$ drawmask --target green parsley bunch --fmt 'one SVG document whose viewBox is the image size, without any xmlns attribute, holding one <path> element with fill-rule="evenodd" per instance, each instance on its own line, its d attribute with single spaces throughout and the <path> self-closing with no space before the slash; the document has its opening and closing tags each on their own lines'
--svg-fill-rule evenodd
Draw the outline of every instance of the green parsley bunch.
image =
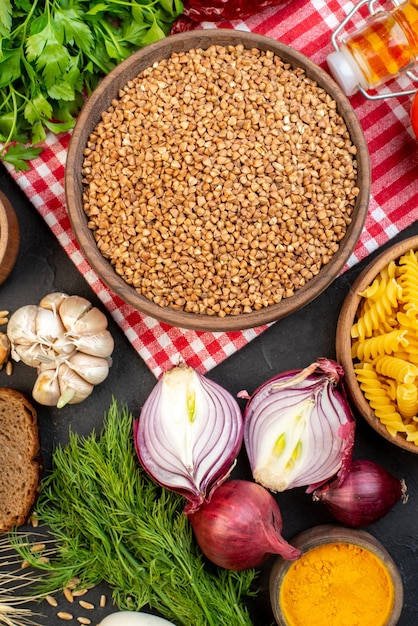
<svg viewBox="0 0 418 626">
<path fill-rule="evenodd" d="M 180 0 L 0 0 L 0 145 L 0 159 L 12 163 L 16 170 L 28 169 L 27 162 L 41 152 L 41 148 L 35 146 L 43 142 L 47 131 L 58 133 L 70 130 L 85 99 L 97 85 L 100 79 L 134 51 L 167 36 L 174 21 L 184 10 Z"/>
</svg>

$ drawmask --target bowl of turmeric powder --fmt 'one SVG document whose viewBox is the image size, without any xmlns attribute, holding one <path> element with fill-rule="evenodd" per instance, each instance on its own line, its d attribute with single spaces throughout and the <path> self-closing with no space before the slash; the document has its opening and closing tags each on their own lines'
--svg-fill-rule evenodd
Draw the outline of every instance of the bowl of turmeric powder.
<svg viewBox="0 0 418 626">
<path fill-rule="evenodd" d="M 356 623 L 366 626 L 397 626 L 403 604 L 403 582 L 397 566 L 384 546 L 366 531 L 326 523 L 304 531 L 292 540 L 292 544 L 301 549 L 302 555 L 298 560 L 290 562 L 279 556 L 273 563 L 270 575 L 270 600 L 276 623 L 280 626 L 317 626 Z"/>
<path fill-rule="evenodd" d="M 344 301 L 338 319 L 336 335 L 336 355 L 345 372 L 345 385 L 353 406 L 372 428 L 380 435 L 397 446 L 416 454 L 418 453 L 418 332 L 417 328 L 418 310 L 417 294 L 418 268 L 418 236 L 413 236 L 389 246 L 372 260 L 355 280 Z"/>
</svg>

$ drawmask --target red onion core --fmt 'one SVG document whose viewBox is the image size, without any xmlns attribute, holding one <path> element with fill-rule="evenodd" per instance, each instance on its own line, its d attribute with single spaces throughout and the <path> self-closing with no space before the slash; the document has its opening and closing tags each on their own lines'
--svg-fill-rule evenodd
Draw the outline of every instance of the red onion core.
<svg viewBox="0 0 418 626">
<path fill-rule="evenodd" d="M 194 512 L 188 516 L 198 544 L 201 550 L 210 561 L 223 568 L 236 571 L 259 567 L 273 554 L 279 554 L 287 560 L 294 560 L 300 557 L 301 552 L 289 544 L 282 536 L 282 519 L 279 507 L 273 496 L 262 486 L 247 480 L 229 480 L 217 488 L 213 493 L 211 499 Z"/>
</svg>

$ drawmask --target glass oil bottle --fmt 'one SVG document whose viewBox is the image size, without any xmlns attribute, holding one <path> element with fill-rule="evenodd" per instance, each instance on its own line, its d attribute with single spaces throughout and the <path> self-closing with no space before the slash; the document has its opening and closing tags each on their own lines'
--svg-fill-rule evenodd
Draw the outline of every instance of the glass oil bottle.
<svg viewBox="0 0 418 626">
<path fill-rule="evenodd" d="M 415 88 L 406 92 L 373 96 L 367 91 L 380 86 L 403 73 L 407 74 L 412 81 L 418 81 L 418 76 L 414 75 L 413 71 L 418 58 L 418 0 L 408 0 L 400 4 L 395 4 L 391 11 L 380 8 L 375 9 L 375 3 L 370 0 L 361 0 L 333 33 L 332 40 L 335 51 L 326 58 L 331 73 L 346 95 L 351 96 L 359 90 L 370 99 L 385 97 L 389 95 L 404 95 L 415 92 Z M 355 13 L 367 3 L 370 15 L 363 26 L 353 33 L 343 36 L 339 44 L 338 35 Z"/>
</svg>

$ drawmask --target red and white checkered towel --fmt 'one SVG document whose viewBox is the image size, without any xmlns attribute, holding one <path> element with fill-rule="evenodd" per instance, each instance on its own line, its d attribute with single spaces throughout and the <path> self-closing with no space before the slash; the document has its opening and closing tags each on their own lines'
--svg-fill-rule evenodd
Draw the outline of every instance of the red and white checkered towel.
<svg viewBox="0 0 418 626">
<path fill-rule="evenodd" d="M 263 327 L 238 332 L 214 333 L 197 332 L 173 327 L 141 314 L 122 301 L 101 282 L 80 251 L 71 228 L 65 205 L 64 184 L 64 171 L 70 134 L 57 136 L 50 134 L 47 138 L 45 151 L 31 163 L 30 171 L 17 173 L 9 168 L 11 174 L 45 220 L 71 259 L 124 332 L 134 348 L 157 377 L 181 359 L 204 374 L 267 329 Z M 363 233 L 347 266 L 352 266 L 411 224 L 417 217 L 418 195 L 418 144 L 413 135 L 409 118 L 411 96 L 370 101 L 358 93 L 351 101 L 364 130 L 370 153 L 372 169 L 372 191 L 369 212 Z M 326 56 L 333 51 L 330 39 L 332 32 L 353 7 L 352 3 L 341 0 L 290 0 L 286 5 L 268 9 L 246 20 L 219 24 L 216 26 L 256 32 L 294 47 L 326 70 Z M 412 87 L 404 76 L 394 84 L 397 91 Z M 200 27 L 209 28 L 215 24 L 203 23 Z M 364 17 L 356 14 L 355 20 L 362 21 Z"/>
</svg>

